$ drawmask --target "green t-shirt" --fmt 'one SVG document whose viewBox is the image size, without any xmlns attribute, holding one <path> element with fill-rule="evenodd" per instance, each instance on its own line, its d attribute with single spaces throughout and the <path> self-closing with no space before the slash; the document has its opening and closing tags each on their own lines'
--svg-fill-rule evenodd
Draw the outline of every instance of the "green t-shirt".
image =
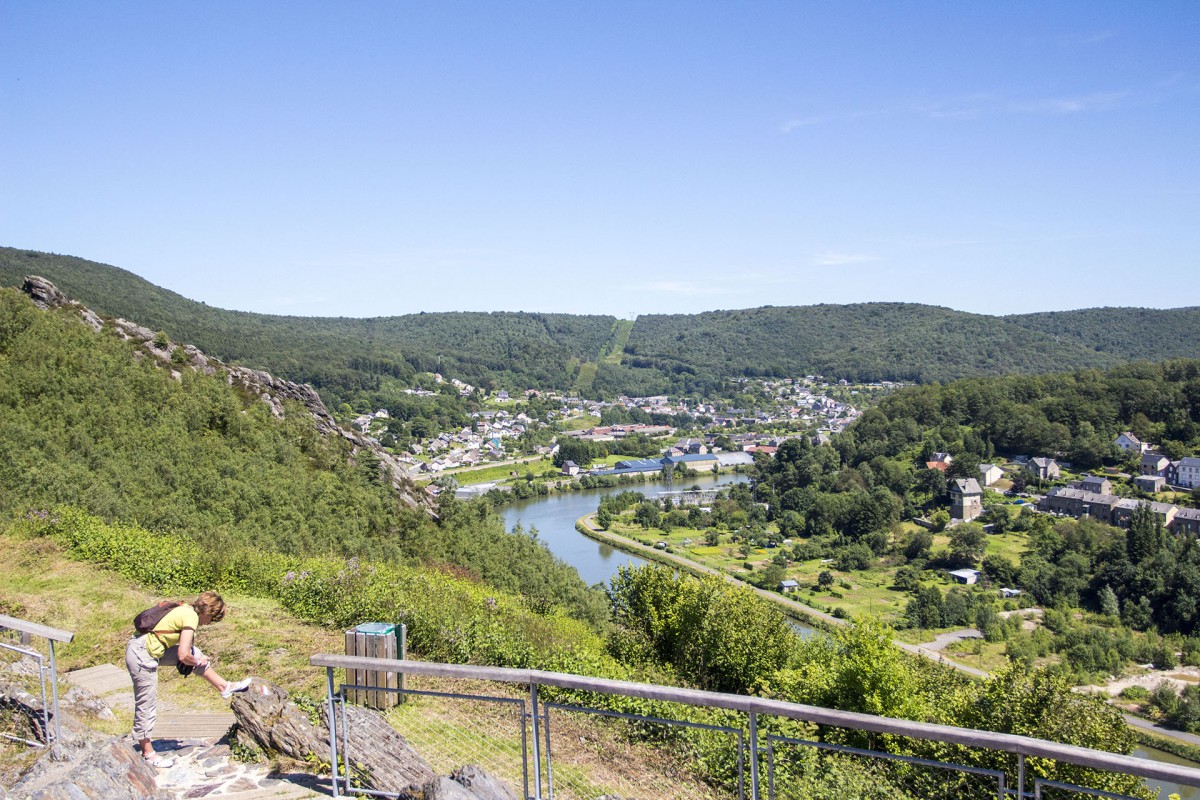
<svg viewBox="0 0 1200 800">
<path fill-rule="evenodd" d="M 146 649 L 153 659 L 160 659 L 168 648 L 179 644 L 180 635 L 183 630 L 190 630 L 195 631 L 199 625 L 198 615 L 192 605 L 186 603 L 173 609 L 164 616 L 155 627 L 156 635 L 152 633 L 147 635 Z"/>
</svg>

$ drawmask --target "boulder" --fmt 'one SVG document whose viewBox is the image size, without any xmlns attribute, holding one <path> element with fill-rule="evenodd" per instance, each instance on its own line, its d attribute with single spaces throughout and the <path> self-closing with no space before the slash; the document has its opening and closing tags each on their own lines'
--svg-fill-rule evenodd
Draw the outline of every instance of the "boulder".
<svg viewBox="0 0 1200 800">
<path fill-rule="evenodd" d="M 346 709 L 348 744 L 353 775 L 367 788 L 415 797 L 420 796 L 423 787 L 437 777 L 428 763 L 378 711 L 348 705 Z M 249 691 L 237 695 L 232 704 L 240 733 L 244 733 L 265 749 L 281 753 L 302 761 L 316 760 L 327 763 L 329 756 L 329 725 L 327 709 L 322 705 L 319 722 L 314 722 L 307 713 L 288 700 L 286 690 L 266 683 L 253 685 Z M 339 711 L 336 729 L 340 751 L 344 739 Z"/>
<path fill-rule="evenodd" d="M 144 762 L 128 738 L 111 737 L 97 741 L 74 741 L 64 748 L 63 760 L 42 757 L 9 791 L 9 800 L 81 800 L 85 798 L 99 800 L 155 800 L 167 796 L 158 790 L 154 769 Z"/>
</svg>

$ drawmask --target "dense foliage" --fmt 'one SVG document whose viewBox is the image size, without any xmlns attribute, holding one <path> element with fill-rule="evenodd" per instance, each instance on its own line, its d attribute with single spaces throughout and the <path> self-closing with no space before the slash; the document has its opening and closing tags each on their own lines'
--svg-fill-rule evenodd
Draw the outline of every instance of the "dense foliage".
<svg viewBox="0 0 1200 800">
<path fill-rule="evenodd" d="M 288 317 L 217 309 L 185 298 L 120 269 L 70 257 L 0 247 L 0 286 L 20 286 L 25 275 L 38 274 L 54 282 L 64 293 L 101 314 L 124 317 L 169 334 L 172 339 L 190 342 L 216 357 L 261 368 L 294 381 L 312 383 L 329 401 L 340 402 L 380 388 L 386 377 L 409 383 L 418 372 L 439 372 L 479 386 L 539 386 L 564 389 L 572 386 L 581 361 L 594 360 L 615 334 L 612 316 L 523 313 L 426 313 L 369 319 Z"/>
<path fill-rule="evenodd" d="M 916 304 L 883 303 L 747 309 L 690 315 L 645 315 L 631 325 L 608 316 L 519 313 L 432 313 L 368 319 L 284 317 L 215 309 L 151 284 L 126 271 L 72 257 L 0 247 L 0 286 L 18 286 L 26 274 L 39 274 L 56 283 L 69 296 L 102 313 L 134 319 L 224 359 L 262 368 L 292 380 L 313 383 L 330 403 L 361 400 L 366 393 L 386 391 L 389 379 L 409 386 L 418 373 L 438 371 L 482 387 L 575 389 L 591 396 L 674 394 L 712 396 L 722 391 L 729 378 L 748 375 L 779 377 L 818 373 L 839 379 L 927 381 L 1012 372 L 1035 373 L 1086 367 L 1107 367 L 1135 358 L 1200 357 L 1200 309 L 1107 309 L 993 317 Z"/>
<path fill-rule="evenodd" d="M 264 402 L 231 388 L 221 375 L 211 376 L 185 369 L 177 381 L 108 330 L 95 333 L 71 313 L 39 312 L 28 299 L 12 290 L 0 290 L 0 512 L 68 503 L 110 520 L 134 521 L 153 530 L 180 532 L 219 553 L 251 545 L 263 550 L 302 555 L 328 554 L 446 565 L 510 591 L 523 593 L 545 605 L 564 605 L 593 622 L 604 617 L 603 595 L 586 587 L 575 571 L 526 534 L 505 532 L 502 520 L 484 504 L 464 505 L 444 502 L 438 522 L 423 511 L 401 511 L 392 486 L 381 479 L 377 461 L 362 453 L 355 455 L 342 437 L 320 437 L 307 410 L 295 405 L 283 420 L 273 418 Z"/>
<path fill-rule="evenodd" d="M 718 376 L 750 375 L 784 377 L 815 373 L 858 380 L 942 381 L 966 376 L 1059 371 L 1080 367 L 1105 367 L 1136 358 L 1200 357 L 1200 308 L 1163 311 L 1140 309 L 1104 309 L 1103 313 L 1059 312 L 1021 317 L 990 317 L 917 304 L 875 303 L 838 306 L 770 307 L 689 315 L 643 315 L 636 320 L 623 363 L 634 371 L 665 377 L 673 387 Z M 602 364 L 596 383 L 617 383 Z"/>
</svg>

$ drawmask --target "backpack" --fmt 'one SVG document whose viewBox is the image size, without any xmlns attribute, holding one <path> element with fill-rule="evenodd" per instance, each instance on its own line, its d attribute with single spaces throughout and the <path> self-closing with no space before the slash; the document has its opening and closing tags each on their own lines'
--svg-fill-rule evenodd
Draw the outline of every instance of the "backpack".
<svg viewBox="0 0 1200 800">
<path fill-rule="evenodd" d="M 135 616 L 133 624 L 138 634 L 152 633 L 157 625 L 171 610 L 185 604 L 181 601 L 170 601 L 164 600 L 155 605 L 144 610 Z"/>
</svg>

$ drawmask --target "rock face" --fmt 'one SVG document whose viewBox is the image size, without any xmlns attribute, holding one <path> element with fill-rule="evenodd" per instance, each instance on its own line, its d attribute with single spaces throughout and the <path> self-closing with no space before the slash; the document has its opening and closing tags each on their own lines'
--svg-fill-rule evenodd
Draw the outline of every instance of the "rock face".
<svg viewBox="0 0 1200 800">
<path fill-rule="evenodd" d="M 346 731 L 342 730 L 339 709 L 336 727 L 340 756 L 344 735 L 348 737 L 352 774 L 366 788 L 395 793 L 411 800 L 517 800 L 517 796 L 510 787 L 476 766 L 467 765 L 446 777 L 438 777 L 425 759 L 376 711 L 351 705 L 346 708 Z M 256 684 L 250 691 L 236 695 L 232 705 L 240 733 L 246 734 L 265 749 L 278 752 L 298 760 L 329 762 L 329 723 L 327 709 L 323 707 L 318 724 L 288 699 L 286 691 L 271 684 Z"/>
<path fill-rule="evenodd" d="M 153 769 L 145 764 L 128 740 L 113 737 L 100 742 L 91 742 L 85 745 L 79 740 L 64 742 L 63 750 L 66 760 L 60 762 L 47 757 L 41 758 L 29 772 L 8 791 L 10 800 L 80 800 L 84 798 L 99 800 L 148 800 L 167 796 L 158 790 Z"/>
<path fill-rule="evenodd" d="M 139 343 L 141 350 L 137 353 L 140 357 L 151 356 L 165 368 L 169 368 L 177 380 L 181 378 L 178 370 L 186 367 L 210 375 L 224 372 L 229 383 L 254 395 L 267 404 L 274 416 L 281 418 L 285 415 L 284 402 L 291 400 L 300 403 L 314 418 L 318 432 L 325 436 L 338 436 L 350 442 L 355 452 L 366 451 L 372 453 L 379 462 L 382 477 L 392 483 L 400 502 L 411 508 L 422 508 L 432 513 L 432 502 L 428 494 L 416 486 L 410 469 L 369 437 L 340 427 L 311 386 L 279 379 L 263 371 L 227 365 L 189 344 L 177 344 L 168 340 L 164 343 L 160 335 L 143 326 L 120 318 L 108 321 L 123 339 Z M 26 276 L 23 289 L 40 309 L 65 307 L 77 310 L 86 323 L 99 332 L 105 322 L 90 310 L 70 300 L 53 284 L 41 276 Z M 176 354 L 177 349 L 182 353 L 182 364 Z"/>
</svg>

